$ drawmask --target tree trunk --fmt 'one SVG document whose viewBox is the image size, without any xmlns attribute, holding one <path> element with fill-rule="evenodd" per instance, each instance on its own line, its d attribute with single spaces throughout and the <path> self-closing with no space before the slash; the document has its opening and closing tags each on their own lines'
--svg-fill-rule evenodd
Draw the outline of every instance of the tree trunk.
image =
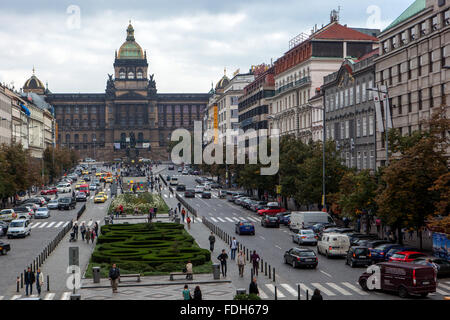
<svg viewBox="0 0 450 320">
<path fill-rule="evenodd" d="M 422 232 L 420 229 L 419 234 L 420 248 L 422 251 L 423 247 L 423 241 L 422 236 Z"/>
<path fill-rule="evenodd" d="M 403 245 L 403 242 L 402 229 L 400 225 L 398 228 L 397 226 L 398 236 L 398 243 L 402 245 Z"/>
</svg>

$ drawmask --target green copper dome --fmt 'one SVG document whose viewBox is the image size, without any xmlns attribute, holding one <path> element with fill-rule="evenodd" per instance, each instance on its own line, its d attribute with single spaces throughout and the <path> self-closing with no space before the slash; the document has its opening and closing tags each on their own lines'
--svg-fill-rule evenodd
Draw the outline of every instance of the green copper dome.
<svg viewBox="0 0 450 320">
<path fill-rule="evenodd" d="M 134 29 L 130 23 L 127 30 L 127 40 L 120 48 L 118 54 L 118 59 L 144 59 L 144 54 L 142 49 L 136 41 L 135 43 L 134 30 Z"/>
</svg>

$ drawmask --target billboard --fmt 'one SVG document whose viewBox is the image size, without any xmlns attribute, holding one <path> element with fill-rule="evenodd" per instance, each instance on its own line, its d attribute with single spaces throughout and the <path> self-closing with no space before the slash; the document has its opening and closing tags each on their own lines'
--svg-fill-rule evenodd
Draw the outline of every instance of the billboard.
<svg viewBox="0 0 450 320">
<path fill-rule="evenodd" d="M 447 260 L 450 261 L 450 235 L 449 235 L 442 233 L 433 232 L 433 238 L 432 236 L 433 244 L 433 255 Z"/>
</svg>

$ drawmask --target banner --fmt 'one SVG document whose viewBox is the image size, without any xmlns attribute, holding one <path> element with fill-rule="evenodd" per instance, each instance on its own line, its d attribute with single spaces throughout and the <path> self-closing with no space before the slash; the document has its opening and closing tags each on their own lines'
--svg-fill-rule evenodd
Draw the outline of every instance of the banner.
<svg viewBox="0 0 450 320">
<path fill-rule="evenodd" d="M 215 104 L 213 108 L 214 112 L 214 143 L 217 144 L 218 142 L 218 106 L 216 105 Z"/>
<path fill-rule="evenodd" d="M 150 143 L 143 143 L 142 146 L 142 148 L 146 149 L 150 147 Z"/>
<path fill-rule="evenodd" d="M 377 123 L 377 127 L 379 132 L 384 132 L 384 126 L 382 113 L 381 111 L 380 94 L 377 90 L 376 92 L 375 90 L 374 95 L 375 108 Z"/>
<path fill-rule="evenodd" d="M 383 99 L 385 106 L 386 106 L 385 111 L 387 115 L 387 130 L 393 128 L 392 121 L 391 112 L 390 108 L 389 97 L 387 93 L 383 93 Z M 381 86 L 381 91 L 383 92 L 387 92 L 387 87 L 385 86 Z"/>
</svg>

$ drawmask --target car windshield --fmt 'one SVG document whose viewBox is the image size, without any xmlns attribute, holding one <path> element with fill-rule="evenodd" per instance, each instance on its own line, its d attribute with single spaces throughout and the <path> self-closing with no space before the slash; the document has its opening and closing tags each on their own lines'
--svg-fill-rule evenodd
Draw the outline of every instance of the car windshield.
<svg viewBox="0 0 450 320">
<path fill-rule="evenodd" d="M 295 254 L 299 256 L 306 257 L 313 257 L 315 256 L 314 252 L 310 251 L 294 251 L 296 252 Z"/>
<path fill-rule="evenodd" d="M 11 222 L 9 226 L 11 228 L 19 228 L 24 226 L 24 222 L 22 221 L 18 222 Z"/>
<path fill-rule="evenodd" d="M 37 211 L 38 212 L 42 211 L 43 212 L 47 211 L 47 208 L 38 208 Z"/>
<path fill-rule="evenodd" d="M 49 204 L 53 204 L 59 202 L 55 199 L 54 199 L 50 201 Z"/>
<path fill-rule="evenodd" d="M 392 258 L 402 259 L 405 258 L 405 254 L 396 254 L 392 255 Z"/>
<path fill-rule="evenodd" d="M 59 200 L 61 201 L 60 202 L 65 203 L 68 202 L 66 203 L 70 202 L 70 199 L 68 198 L 63 198 Z"/>
<path fill-rule="evenodd" d="M 363 248 L 359 248 L 355 250 L 355 254 L 359 255 L 361 254 L 365 254 L 367 253 L 367 249 Z"/>
<path fill-rule="evenodd" d="M 304 234 L 313 234 L 315 233 L 311 230 L 302 230 L 301 233 Z"/>
</svg>

